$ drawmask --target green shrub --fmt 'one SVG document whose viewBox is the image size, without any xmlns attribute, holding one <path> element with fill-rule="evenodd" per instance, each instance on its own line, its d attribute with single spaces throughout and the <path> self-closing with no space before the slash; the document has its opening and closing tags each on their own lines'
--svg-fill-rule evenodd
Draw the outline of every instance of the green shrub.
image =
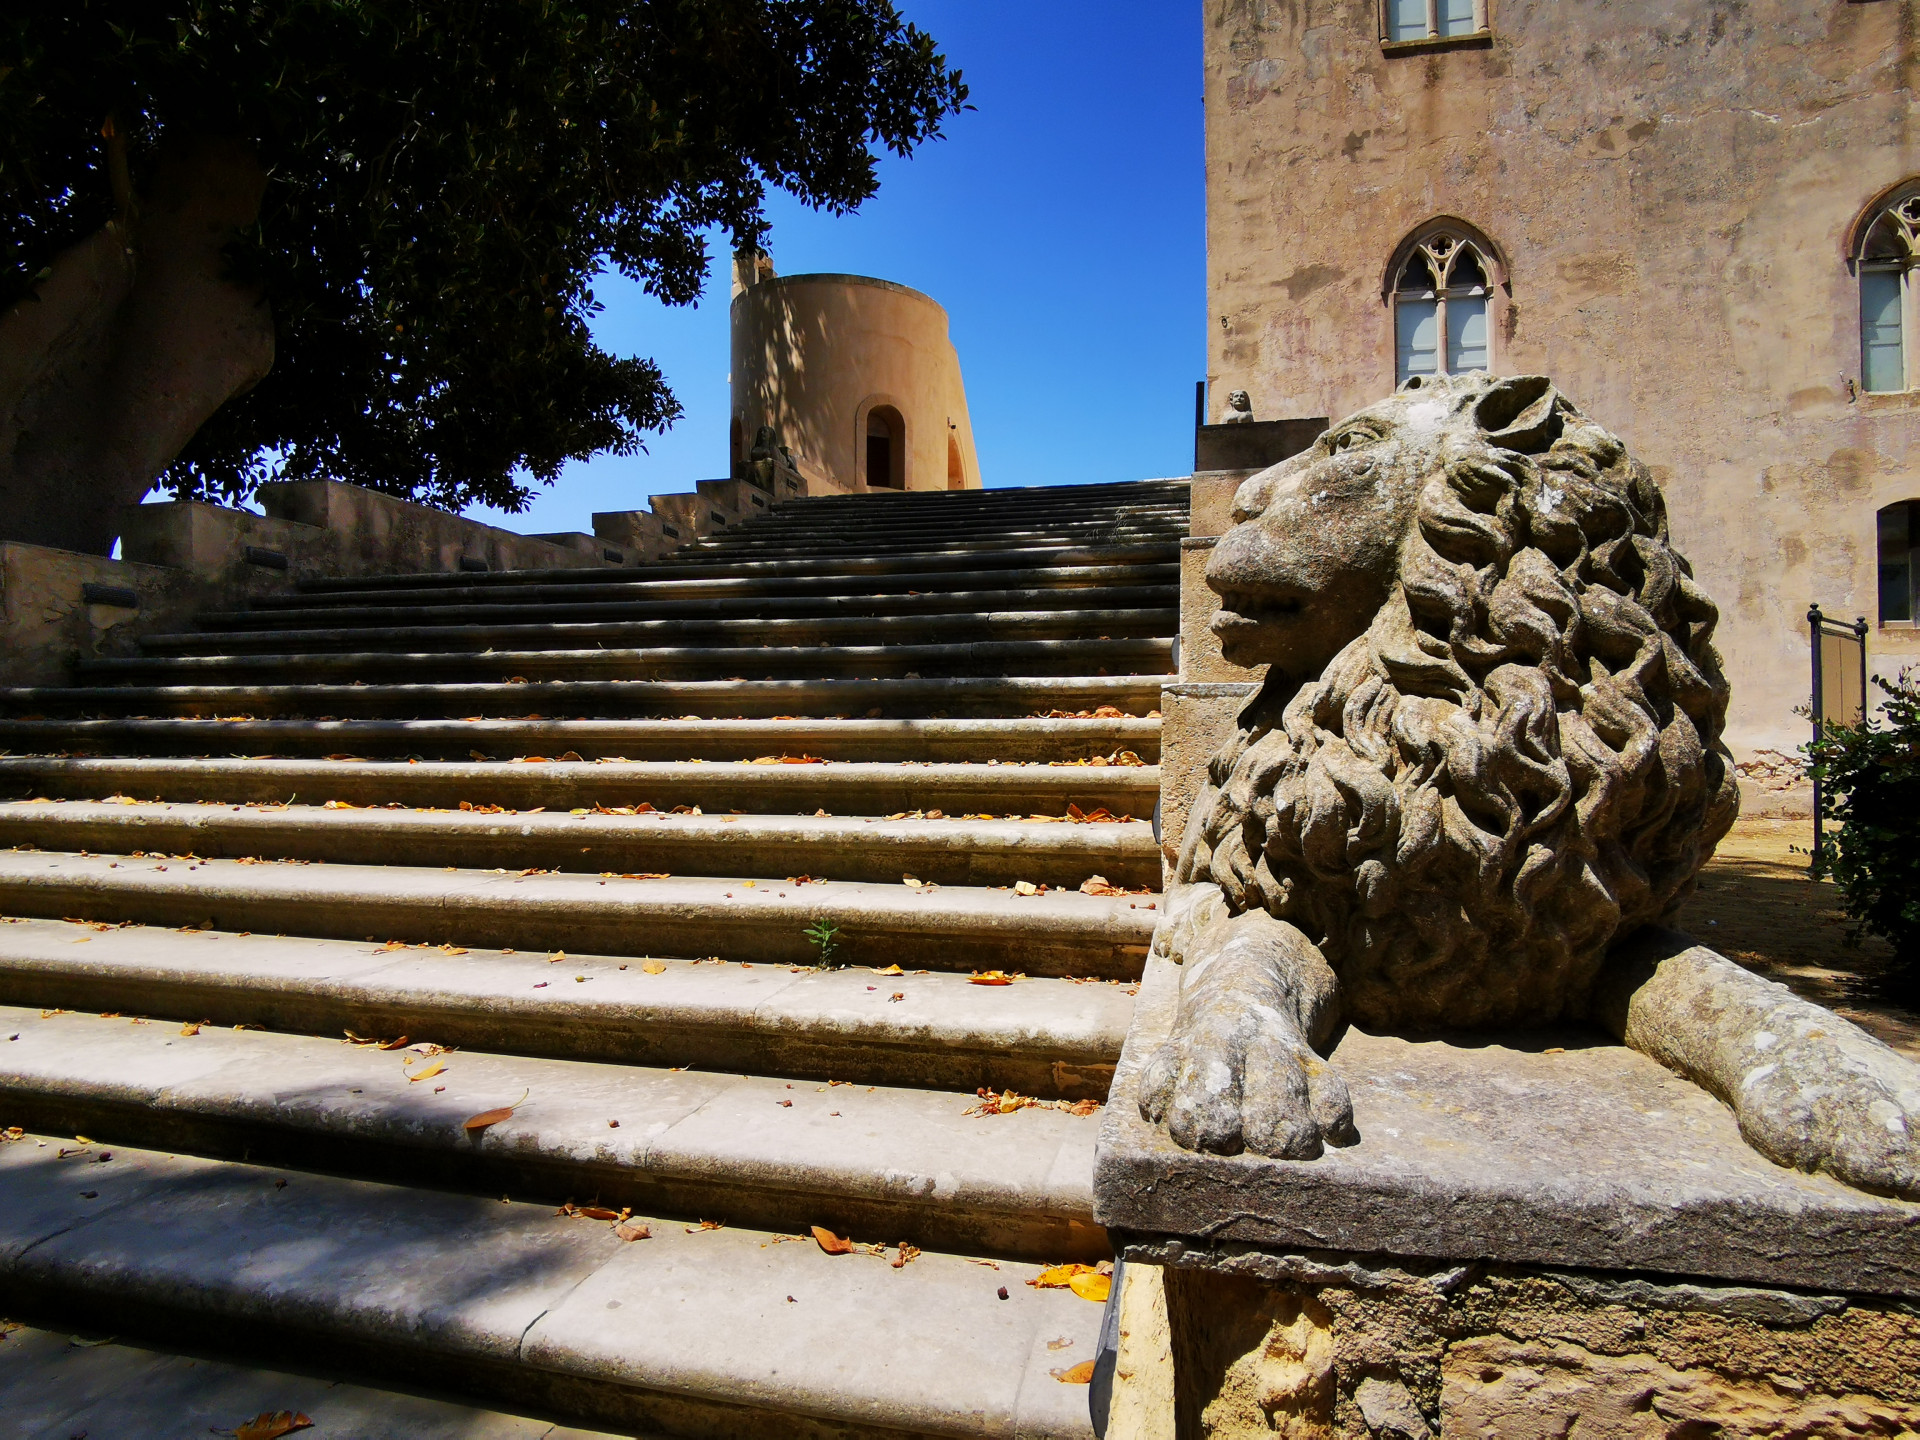
<svg viewBox="0 0 1920 1440">
<path fill-rule="evenodd" d="M 1869 933 L 1887 940 L 1895 950 L 1894 969 L 1884 978 L 1887 991 L 1909 1001 L 1920 998 L 1920 683 L 1911 671 L 1903 671 L 1896 681 L 1876 681 L 1889 695 L 1878 714 L 1857 727 L 1827 725 L 1821 739 L 1806 746 L 1812 775 L 1820 782 L 1822 819 L 1835 824 L 1814 864 L 1840 886 L 1852 925 L 1851 940 Z"/>
</svg>

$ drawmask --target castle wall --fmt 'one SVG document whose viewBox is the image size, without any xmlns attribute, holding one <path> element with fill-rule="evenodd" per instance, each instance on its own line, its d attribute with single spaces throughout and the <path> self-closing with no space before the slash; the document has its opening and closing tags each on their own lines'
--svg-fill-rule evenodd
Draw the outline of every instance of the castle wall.
<svg viewBox="0 0 1920 1440">
<path fill-rule="evenodd" d="M 957 356 L 949 339 L 946 312 L 930 298 L 903 286 L 869 277 L 825 274 L 759 278 L 736 291 L 732 304 L 731 375 L 736 446 L 750 446 L 760 425 L 773 425 L 813 491 L 866 491 L 868 415 L 876 407 L 890 407 L 902 424 L 904 452 L 895 460 L 896 489 L 946 490 L 957 458 L 961 488 L 980 488 L 980 473 Z"/>
<path fill-rule="evenodd" d="M 1920 171 L 1912 113 L 1915 9 L 1913 1 L 1628 0 L 1597 6 L 1492 0 L 1485 37 L 1384 46 L 1378 0 L 1208 0 L 1205 9 L 1208 204 L 1209 372 L 1214 397 L 1245 388 L 1259 418 L 1347 414 L 1393 389 L 1396 359 L 1386 277 L 1395 248 L 1421 223 L 1452 215 L 1486 235 L 1506 265 L 1492 303 L 1493 370 L 1543 373 L 1647 462 L 1667 492 L 1675 538 L 1724 614 L 1718 636 L 1734 691 L 1728 738 L 1739 759 L 1805 739 L 1809 601 L 1845 619 L 1876 616 L 1876 511 L 1920 494 L 1920 393 L 1860 393 L 1859 289 L 1845 255 L 1848 229 L 1877 194 Z M 1912 626 L 1877 626 L 1869 641 L 1880 673 L 1920 659 Z"/>
</svg>

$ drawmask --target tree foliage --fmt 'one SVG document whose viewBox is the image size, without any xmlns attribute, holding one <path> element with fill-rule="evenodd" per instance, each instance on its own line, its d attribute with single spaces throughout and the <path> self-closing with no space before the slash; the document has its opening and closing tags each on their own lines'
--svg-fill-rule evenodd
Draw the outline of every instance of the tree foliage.
<svg viewBox="0 0 1920 1440">
<path fill-rule="evenodd" d="M 531 494 L 518 473 L 550 481 L 565 461 L 603 451 L 628 454 L 680 412 L 654 363 L 606 354 L 590 337 L 594 276 L 612 267 L 675 305 L 697 299 L 709 264 L 703 233 L 717 227 L 742 246 L 762 238 L 767 185 L 840 213 L 874 193 L 878 150 L 908 154 L 966 102 L 962 78 L 888 0 L 69 0 L 13 7 L 0 22 L 0 308 L 23 297 L 62 249 L 98 229 L 116 210 L 108 132 L 120 136 L 135 196 L 169 146 L 197 134 L 241 139 L 271 176 L 258 226 L 229 251 L 236 276 L 262 284 L 274 316 L 277 358 L 269 378 L 216 412 L 162 479 L 175 495 L 237 500 L 268 475 L 339 478 L 451 508 L 476 500 L 519 510 Z"/>
<path fill-rule="evenodd" d="M 1827 724 L 1820 739 L 1807 746 L 1813 776 L 1821 782 L 1823 819 L 1839 822 L 1816 861 L 1842 890 L 1855 937 L 1869 933 L 1887 940 L 1895 950 L 1895 968 L 1884 987 L 1909 1002 L 1920 998 L 1920 684 L 1908 670 L 1895 680 L 1878 682 L 1889 695 L 1879 714 L 1857 727 Z"/>
</svg>

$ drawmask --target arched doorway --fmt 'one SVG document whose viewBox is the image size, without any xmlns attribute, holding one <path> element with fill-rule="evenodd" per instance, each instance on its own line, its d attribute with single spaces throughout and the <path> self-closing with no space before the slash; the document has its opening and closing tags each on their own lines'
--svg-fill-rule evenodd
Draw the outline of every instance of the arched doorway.
<svg viewBox="0 0 1920 1440">
<path fill-rule="evenodd" d="M 891 405 L 875 405 L 868 413 L 866 421 L 864 481 L 869 487 L 905 489 L 905 427 L 899 412 Z"/>
</svg>

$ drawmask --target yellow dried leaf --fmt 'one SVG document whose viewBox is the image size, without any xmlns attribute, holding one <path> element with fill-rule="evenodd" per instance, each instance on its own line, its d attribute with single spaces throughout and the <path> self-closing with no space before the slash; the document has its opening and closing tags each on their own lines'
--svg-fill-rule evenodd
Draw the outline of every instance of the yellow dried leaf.
<svg viewBox="0 0 1920 1440">
<path fill-rule="evenodd" d="M 1095 1361 L 1088 1360 L 1068 1368 L 1051 1370 L 1050 1374 L 1058 1381 L 1065 1384 L 1090 1384 L 1095 1368 Z"/>
<path fill-rule="evenodd" d="M 970 975 L 969 984 L 988 986 L 1005 986 L 1013 984 L 1018 977 L 999 970 L 993 970 L 985 972 L 976 972 Z"/>
<path fill-rule="evenodd" d="M 811 1233 L 822 1251 L 830 1255 L 838 1255 L 850 1253 L 855 1249 L 853 1242 L 849 1239 L 838 1236 L 831 1231 L 817 1225 L 811 1227 Z"/>
<path fill-rule="evenodd" d="M 411 1082 L 416 1082 L 436 1076 L 444 1072 L 446 1068 L 445 1063 L 437 1061 L 408 1077 Z"/>
<path fill-rule="evenodd" d="M 645 974 L 655 975 L 664 973 L 668 967 L 663 962 L 656 960 L 648 960 L 640 967 Z"/>
<path fill-rule="evenodd" d="M 886 976 L 899 976 L 905 973 L 898 964 L 891 964 L 883 969 L 874 970 L 874 974 Z"/>
<path fill-rule="evenodd" d="M 303 1413 L 287 1410 L 276 1412 L 263 1412 L 237 1426 L 233 1432 L 234 1440 L 275 1440 L 290 1433 L 312 1427 L 313 1421 Z"/>
<path fill-rule="evenodd" d="M 503 1106 L 471 1116 L 463 1124 L 463 1128 L 470 1133 L 478 1132 L 510 1119 L 515 1112 L 515 1106 Z"/>
<path fill-rule="evenodd" d="M 1082 1299 L 1103 1304 L 1107 1302 L 1111 1289 L 1111 1276 L 1095 1272 L 1074 1275 L 1068 1283 L 1071 1290 Z"/>
</svg>

